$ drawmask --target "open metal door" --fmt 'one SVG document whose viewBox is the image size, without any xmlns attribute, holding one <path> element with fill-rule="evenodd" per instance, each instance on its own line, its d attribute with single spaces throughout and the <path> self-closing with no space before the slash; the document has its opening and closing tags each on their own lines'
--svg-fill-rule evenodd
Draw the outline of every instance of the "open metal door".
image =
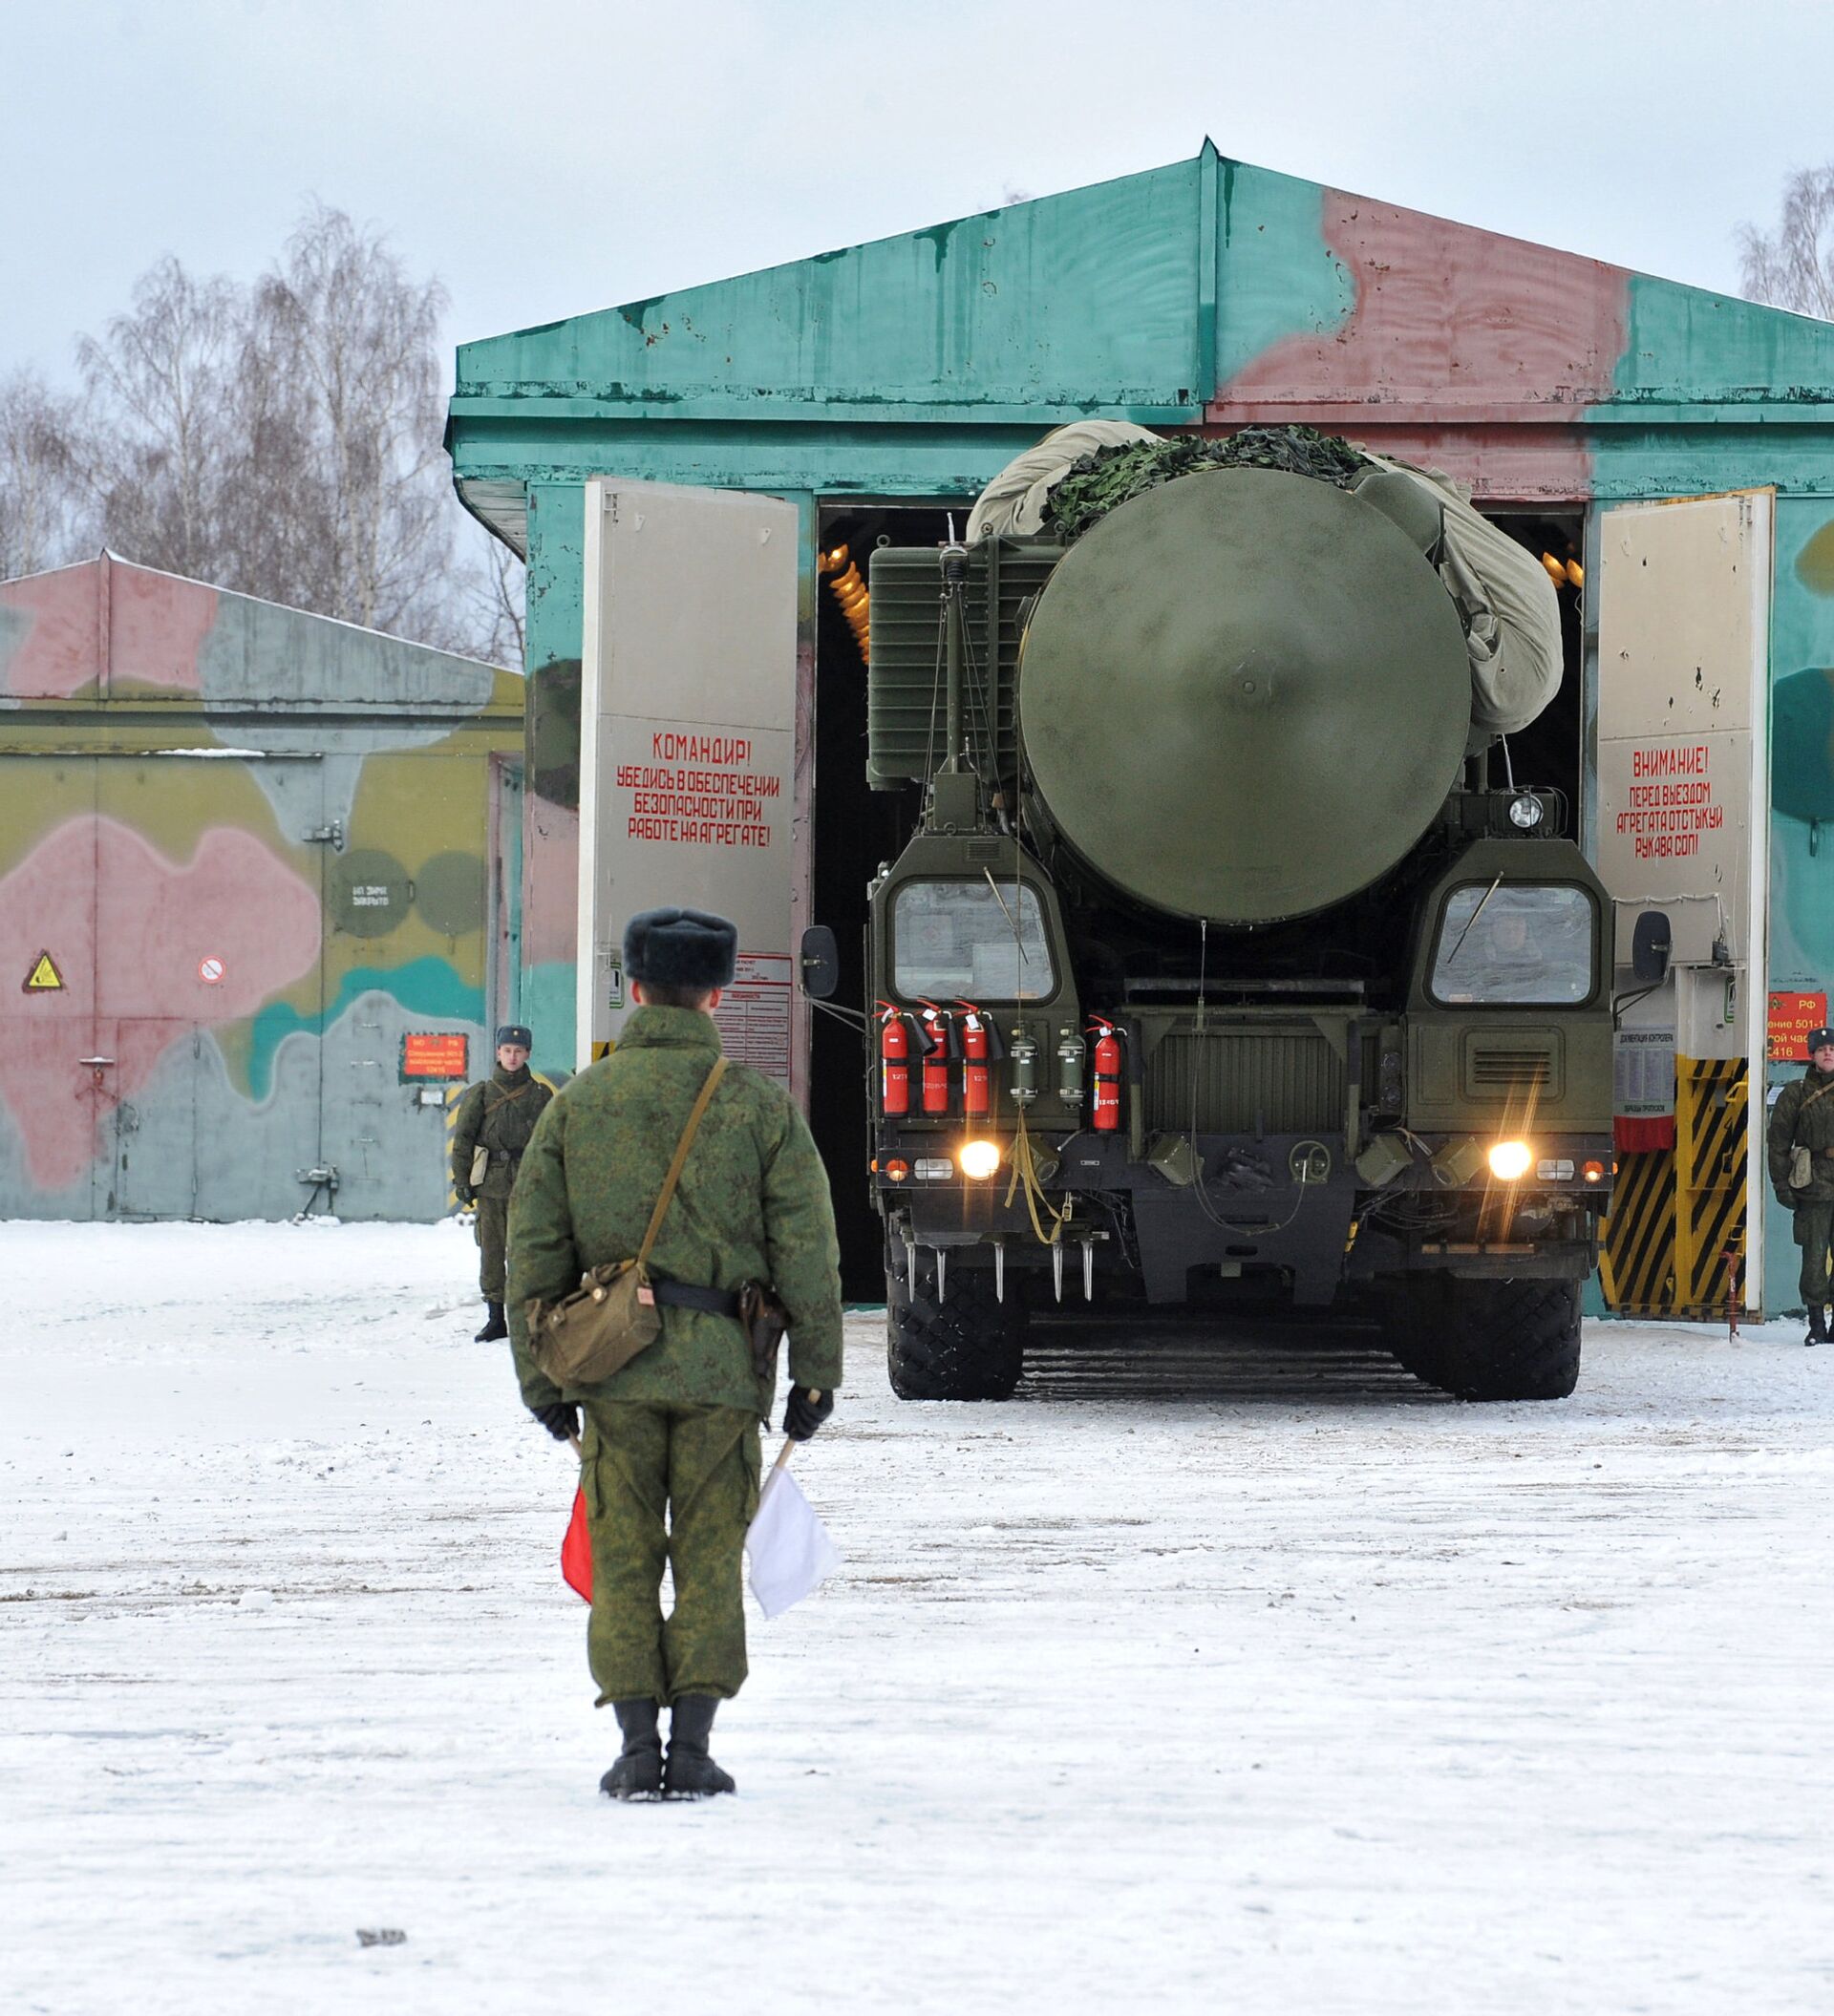
<svg viewBox="0 0 1834 2016">
<path fill-rule="evenodd" d="M 1735 1269 L 1744 1310 L 1761 1310 L 1764 1176 L 1762 1114 L 1750 1111 L 1750 1088 L 1763 1086 L 1768 846 L 1768 669 L 1775 494 L 1763 490 L 1613 507 L 1602 512 L 1595 585 L 1599 599 L 1598 869 L 1616 904 L 1618 1178 L 1601 1270 L 1607 1305 L 1621 1312 L 1704 1317 L 1724 1312 Z M 1636 918 L 1651 910 L 1667 916 L 1672 939 L 1671 971 L 1659 985 L 1639 987 L 1631 966 Z"/>
<path fill-rule="evenodd" d="M 581 1068 L 614 1044 L 629 1007 L 622 965 L 623 925 L 632 913 L 664 903 L 704 908 L 731 917 L 739 927 L 738 975 L 716 1014 L 727 1054 L 789 1085 L 792 1049 L 792 796 L 797 651 L 799 513 L 791 502 L 758 495 L 599 478 L 586 485 L 581 741 L 581 823 L 576 1030 Z"/>
</svg>

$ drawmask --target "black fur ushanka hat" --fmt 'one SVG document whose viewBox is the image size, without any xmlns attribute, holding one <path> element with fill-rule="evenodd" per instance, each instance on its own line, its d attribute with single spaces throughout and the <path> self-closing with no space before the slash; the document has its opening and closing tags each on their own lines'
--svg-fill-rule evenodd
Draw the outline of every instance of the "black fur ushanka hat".
<svg viewBox="0 0 1834 2016">
<path fill-rule="evenodd" d="M 622 944 L 626 977 L 653 985 L 706 991 L 730 986 L 735 974 L 737 935 L 736 924 L 721 917 L 689 908 L 664 907 L 640 913 L 629 920 Z"/>
</svg>

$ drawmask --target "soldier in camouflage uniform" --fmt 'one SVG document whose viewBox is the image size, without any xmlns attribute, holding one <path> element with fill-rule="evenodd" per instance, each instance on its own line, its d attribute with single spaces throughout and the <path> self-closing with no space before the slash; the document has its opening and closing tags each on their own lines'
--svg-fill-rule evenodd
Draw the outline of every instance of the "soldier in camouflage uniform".
<svg viewBox="0 0 1834 2016">
<path fill-rule="evenodd" d="M 528 1068 L 533 1034 L 526 1027 L 508 1025 L 497 1029 L 496 1069 L 491 1078 L 469 1088 L 458 1107 L 454 1126 L 451 1175 L 456 1195 L 462 1205 L 476 1203 L 475 1232 L 480 1252 L 480 1288 L 487 1306 L 486 1321 L 476 1341 L 491 1341 L 508 1336 L 504 1306 L 508 1214 L 515 1176 L 535 1126 L 553 1094 L 547 1084 L 534 1077 Z M 480 1147 L 488 1153 L 488 1164 L 478 1186 L 471 1183 L 473 1162 Z"/>
<path fill-rule="evenodd" d="M 1830 1233 L 1834 1231 L 1834 1029 L 1822 1028 L 1808 1036 L 1809 1067 L 1802 1076 L 1783 1088 L 1772 1112 L 1766 1139 L 1769 1173 L 1779 1203 L 1792 1212 L 1795 1241 L 1803 1249 L 1799 1284 L 1808 1311 L 1807 1346 L 1828 1341 L 1826 1311 L 1830 1290 Z M 1793 1151 L 1799 1148 L 1808 1151 L 1808 1183 L 1795 1187 L 1790 1180 Z"/>
<path fill-rule="evenodd" d="M 593 1596 L 586 1641 L 599 1704 L 614 1706 L 624 1748 L 600 1788 L 614 1798 L 730 1793 L 734 1781 L 709 1756 L 708 1740 L 717 1704 L 736 1694 L 747 1674 L 741 1576 L 742 1543 L 759 1496 L 759 1425 L 772 1404 L 772 1379 L 757 1377 L 731 1296 L 748 1279 L 771 1284 L 789 1312 L 791 1387 L 784 1432 L 803 1440 L 829 1415 L 842 1369 L 842 1309 L 832 1202 L 826 1174 L 805 1121 L 781 1087 L 745 1067 L 729 1067 L 707 1108 L 649 1261 L 661 1319 L 660 1336 L 607 1381 L 563 1392 L 528 1354 L 527 1300 L 555 1300 L 575 1289 L 585 1269 L 634 1257 L 689 1114 L 721 1050 L 712 1011 L 733 975 L 737 933 L 724 919 L 671 908 L 633 918 L 624 940 L 624 968 L 635 1006 L 614 1050 L 566 1085 L 534 1133 L 511 1203 L 510 1309 L 516 1366 L 525 1405 L 558 1439 L 572 1433 L 584 1407 L 583 1477 L 592 1545 Z M 658 1595 L 665 1562 L 672 1570 L 674 1607 L 665 1622 Z M 666 1763 L 659 1735 L 659 1707 L 672 1708 Z"/>
</svg>

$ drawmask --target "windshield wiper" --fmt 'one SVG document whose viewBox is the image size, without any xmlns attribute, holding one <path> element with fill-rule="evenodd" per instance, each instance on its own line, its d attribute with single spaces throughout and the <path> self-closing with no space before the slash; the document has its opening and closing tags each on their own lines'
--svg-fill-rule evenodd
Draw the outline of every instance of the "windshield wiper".
<svg viewBox="0 0 1834 2016">
<path fill-rule="evenodd" d="M 984 867 L 983 873 L 1012 930 L 1020 964 L 1027 964 L 1027 957 L 1019 925 L 999 891 L 991 871 Z"/>
<path fill-rule="evenodd" d="M 1461 948 L 1503 879 L 1501 873 L 1493 881 L 1473 912 L 1452 951 L 1445 957 L 1447 966 L 1455 961 Z"/>
</svg>

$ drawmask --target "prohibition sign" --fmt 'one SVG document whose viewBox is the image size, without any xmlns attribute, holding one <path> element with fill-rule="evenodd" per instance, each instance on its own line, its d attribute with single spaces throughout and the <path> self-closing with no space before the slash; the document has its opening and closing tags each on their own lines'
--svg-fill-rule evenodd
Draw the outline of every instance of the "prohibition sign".
<svg viewBox="0 0 1834 2016">
<path fill-rule="evenodd" d="M 208 986 L 220 985 L 224 977 L 224 966 L 221 957 L 207 956 L 199 961 L 198 975 L 201 982 Z"/>
</svg>

